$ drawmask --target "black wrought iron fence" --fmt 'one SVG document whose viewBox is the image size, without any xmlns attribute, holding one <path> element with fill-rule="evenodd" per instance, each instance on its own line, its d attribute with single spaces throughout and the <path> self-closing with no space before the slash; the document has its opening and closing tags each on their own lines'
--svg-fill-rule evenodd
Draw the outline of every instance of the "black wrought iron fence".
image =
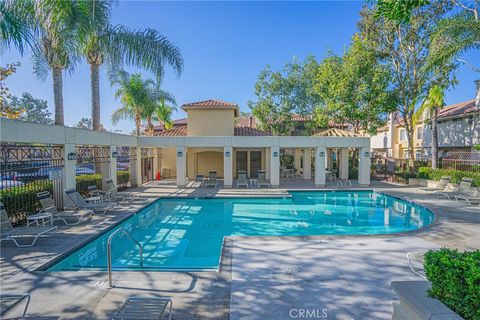
<svg viewBox="0 0 480 320">
<path fill-rule="evenodd" d="M 7 144 L 4 143 L 0 145 L 1 164 L 0 165 L 0 200 L 4 205 L 8 215 L 14 224 L 18 225 L 24 223 L 28 215 L 39 211 L 41 207 L 36 195 L 38 192 L 47 191 L 52 195 L 58 208 L 63 208 L 63 171 L 64 163 L 62 146 L 50 146 Z"/>
<path fill-rule="evenodd" d="M 76 154 L 76 188 L 79 193 L 83 195 L 88 195 L 88 186 L 95 185 L 100 189 L 102 189 L 102 182 L 108 170 L 110 170 L 109 166 L 110 162 L 110 148 L 107 146 L 99 146 L 84 145 L 80 146 L 77 146 L 75 150 Z"/>
</svg>

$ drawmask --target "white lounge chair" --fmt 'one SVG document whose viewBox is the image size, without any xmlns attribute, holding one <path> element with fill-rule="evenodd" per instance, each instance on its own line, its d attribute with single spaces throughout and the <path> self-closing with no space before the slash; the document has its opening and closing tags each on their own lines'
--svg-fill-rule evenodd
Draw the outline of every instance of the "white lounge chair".
<svg viewBox="0 0 480 320">
<path fill-rule="evenodd" d="M 216 188 L 218 185 L 217 176 L 217 172 L 215 171 L 209 171 L 209 176 L 207 180 L 205 181 L 204 186 L 207 187 L 212 187 Z"/>
<path fill-rule="evenodd" d="M 80 210 L 85 209 L 89 209 L 94 211 L 95 212 L 102 212 L 104 215 L 108 209 L 109 210 L 114 209 L 115 203 L 90 203 L 86 202 L 84 198 L 80 195 L 76 189 L 67 189 L 66 188 L 65 193 L 69 199 L 70 199 L 74 206 L 72 209 Z"/>
<path fill-rule="evenodd" d="M 91 186 L 87 186 L 87 190 L 91 198 L 100 198 L 100 201 L 103 202 L 109 202 L 115 198 L 112 196 L 112 192 L 108 191 L 104 191 L 99 189 L 98 188 L 96 185 L 89 185 Z"/>
<path fill-rule="evenodd" d="M 464 177 L 463 177 L 457 189 L 453 191 L 447 191 L 435 192 L 435 195 L 440 196 L 440 195 L 445 196 L 450 200 L 452 198 L 456 196 L 465 196 L 469 194 L 471 186 L 472 186 L 473 180 L 472 178 Z"/>
<path fill-rule="evenodd" d="M 424 273 L 423 265 L 424 263 L 424 256 L 426 252 L 408 252 L 406 256 L 410 266 L 410 268 L 412 272 L 426 280 L 427 280 L 426 276 Z M 421 265 L 421 267 L 415 266 L 419 264 Z M 416 261 L 416 263 L 413 262 Z"/>
<path fill-rule="evenodd" d="M 456 195 L 454 196 L 455 200 L 461 200 L 465 201 L 470 205 L 472 205 L 472 203 L 477 203 L 477 201 L 480 205 L 480 188 L 471 188 L 470 192 L 468 194 L 464 195 Z"/>
<path fill-rule="evenodd" d="M 124 200 L 129 199 L 133 200 L 134 199 L 139 199 L 139 194 L 136 192 L 118 192 L 117 187 L 114 182 L 112 178 L 108 178 L 104 180 L 106 181 L 105 182 L 112 198 L 116 199 L 120 198 Z"/>
<path fill-rule="evenodd" d="M 258 188 L 265 187 L 270 188 L 271 186 L 270 182 L 266 179 L 266 173 L 263 171 L 258 171 L 257 186 Z"/>
<path fill-rule="evenodd" d="M 57 230 L 57 226 L 39 227 L 40 226 L 32 227 L 29 226 L 25 227 L 13 227 L 5 209 L 4 205 L 0 202 L 0 213 L 1 235 L 0 242 L 9 240 L 14 242 L 17 247 L 30 247 L 34 246 L 39 237 L 44 236 L 53 236 Z M 21 244 L 16 240 L 19 238 L 33 238 L 32 242 L 28 244 Z"/>
<path fill-rule="evenodd" d="M 91 218 L 91 216 L 95 213 L 91 210 L 84 210 L 62 211 L 58 211 L 55 203 L 53 199 L 48 191 L 46 191 L 37 193 L 37 198 L 41 204 L 42 208 L 40 212 L 44 212 L 52 214 L 53 221 L 63 221 L 67 225 L 76 225 Z"/>
<path fill-rule="evenodd" d="M 196 184 L 197 182 L 199 186 L 202 187 L 204 186 L 204 175 L 202 174 L 197 174 L 195 177 L 194 181 Z"/>
<path fill-rule="evenodd" d="M 246 173 L 239 173 L 238 175 L 237 184 L 237 188 L 244 187 L 248 188 L 249 186 Z"/>
<path fill-rule="evenodd" d="M 447 186 L 450 182 L 451 181 L 451 177 L 449 176 L 442 176 L 440 180 L 437 183 L 435 187 L 418 188 L 417 190 L 422 191 L 429 194 L 433 193 L 440 192 L 444 191 Z"/>
</svg>

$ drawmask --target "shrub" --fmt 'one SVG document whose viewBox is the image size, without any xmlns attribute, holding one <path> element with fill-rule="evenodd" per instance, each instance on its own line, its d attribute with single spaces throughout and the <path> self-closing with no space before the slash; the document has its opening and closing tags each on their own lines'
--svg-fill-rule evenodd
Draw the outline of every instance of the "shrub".
<svg viewBox="0 0 480 320">
<path fill-rule="evenodd" d="M 473 183 L 476 187 L 480 187 L 480 172 L 473 172 L 465 171 L 450 169 L 433 169 L 429 167 L 420 167 L 418 171 L 417 177 L 425 179 L 440 180 L 442 176 L 450 176 L 453 183 L 459 183 L 463 177 L 468 177 L 473 179 Z"/>
<path fill-rule="evenodd" d="M 117 183 L 118 187 L 127 187 L 128 183 L 130 180 L 130 175 L 129 171 L 117 171 Z"/>
<path fill-rule="evenodd" d="M 14 225 L 24 224 L 27 216 L 40 210 L 41 206 L 36 196 L 37 192 L 48 191 L 53 195 L 53 183 L 49 180 L 36 180 L 36 181 L 28 183 L 22 186 L 18 186 L 0 190 L 0 200 L 4 205 L 8 215 Z"/>
<path fill-rule="evenodd" d="M 84 196 L 88 196 L 88 192 L 87 187 L 92 185 L 96 185 L 98 189 L 102 190 L 102 175 L 100 174 L 92 174 L 90 175 L 80 175 L 76 177 L 76 188 L 78 192 Z"/>
<path fill-rule="evenodd" d="M 425 269 L 428 280 L 432 283 L 432 288 L 427 292 L 430 297 L 438 299 L 459 315 L 468 320 L 480 320 L 480 250 L 468 252 L 459 252 L 458 250 L 443 248 L 437 251 L 430 250 L 425 255 Z"/>
</svg>

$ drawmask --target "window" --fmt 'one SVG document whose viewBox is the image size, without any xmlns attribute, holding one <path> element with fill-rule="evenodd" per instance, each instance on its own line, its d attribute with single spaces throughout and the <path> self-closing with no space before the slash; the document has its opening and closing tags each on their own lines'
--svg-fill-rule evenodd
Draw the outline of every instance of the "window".
<svg viewBox="0 0 480 320">
<path fill-rule="evenodd" d="M 406 149 L 403 153 L 403 157 L 404 159 L 408 159 L 409 157 L 408 152 Z"/>
<path fill-rule="evenodd" d="M 418 160 L 422 158 L 422 154 L 421 151 L 416 151 L 415 154 L 415 158 Z"/>
<path fill-rule="evenodd" d="M 416 131 L 417 129 L 416 135 L 417 139 L 422 139 L 423 137 L 423 127 L 419 126 L 421 127 L 417 127 L 417 128 Z"/>
<path fill-rule="evenodd" d="M 407 140 L 406 134 L 406 130 L 405 129 L 401 129 L 400 132 L 400 140 Z"/>
</svg>

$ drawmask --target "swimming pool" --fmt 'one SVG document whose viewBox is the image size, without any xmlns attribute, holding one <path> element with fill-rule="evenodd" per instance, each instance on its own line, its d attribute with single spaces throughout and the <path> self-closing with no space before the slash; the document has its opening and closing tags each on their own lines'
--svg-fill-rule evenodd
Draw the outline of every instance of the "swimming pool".
<svg viewBox="0 0 480 320">
<path fill-rule="evenodd" d="M 224 236 L 297 236 L 320 235 L 363 235 L 396 233 L 418 229 L 433 222 L 435 216 L 424 207 L 373 191 L 310 191 L 290 191 L 291 197 L 281 198 L 247 198 L 181 199 L 177 198 L 161 199 L 147 207 L 121 224 L 125 228 L 143 245 L 144 269 L 160 270 L 184 269 L 189 270 L 218 268 Z M 108 238 L 114 228 L 79 249 L 48 269 L 48 271 L 106 269 L 107 259 L 106 247 Z M 112 269 L 138 269 L 139 263 L 138 249 L 133 242 L 120 233 L 112 243 Z"/>
</svg>

